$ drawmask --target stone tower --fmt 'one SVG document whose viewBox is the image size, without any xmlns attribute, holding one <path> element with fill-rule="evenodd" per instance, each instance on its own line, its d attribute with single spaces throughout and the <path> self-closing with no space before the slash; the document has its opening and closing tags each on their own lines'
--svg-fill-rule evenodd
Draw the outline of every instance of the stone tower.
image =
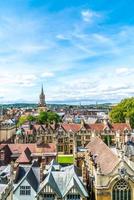
<svg viewBox="0 0 134 200">
<path fill-rule="evenodd" d="M 41 111 L 47 111 L 47 108 L 45 100 L 45 96 L 43 86 L 42 84 L 41 92 L 39 97 L 39 101 L 38 110 Z"/>
<path fill-rule="evenodd" d="M 45 100 L 45 96 L 43 88 L 43 85 L 42 85 L 40 97 L 39 96 L 40 102 L 39 103 L 41 107 L 47 106 L 46 105 Z"/>
</svg>

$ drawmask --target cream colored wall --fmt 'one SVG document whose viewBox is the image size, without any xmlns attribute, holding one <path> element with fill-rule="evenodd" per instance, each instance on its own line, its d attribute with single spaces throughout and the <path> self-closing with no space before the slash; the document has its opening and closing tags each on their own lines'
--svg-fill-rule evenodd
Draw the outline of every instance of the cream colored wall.
<svg viewBox="0 0 134 200">
<path fill-rule="evenodd" d="M 11 138 L 16 132 L 16 127 L 14 127 L 16 126 L 12 127 L 8 128 L 10 127 L 6 128 L 0 129 L 0 142 L 3 141 L 5 141 Z"/>
</svg>

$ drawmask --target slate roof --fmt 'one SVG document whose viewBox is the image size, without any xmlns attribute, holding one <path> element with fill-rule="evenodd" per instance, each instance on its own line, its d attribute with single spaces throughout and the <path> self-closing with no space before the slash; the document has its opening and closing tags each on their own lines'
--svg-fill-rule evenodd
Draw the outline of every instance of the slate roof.
<svg viewBox="0 0 134 200">
<path fill-rule="evenodd" d="M 21 184 L 24 180 L 27 180 L 28 182 L 35 191 L 36 193 L 39 187 L 40 181 L 40 169 L 38 165 L 37 166 L 37 161 L 34 161 L 32 165 L 28 166 L 22 165 L 23 166 L 19 166 L 18 171 L 17 171 L 14 183 L 15 184 L 14 187 L 15 185 L 14 192 L 16 191 L 16 190 Z"/>
<path fill-rule="evenodd" d="M 38 194 L 40 193 L 43 188 L 47 185 L 49 185 L 53 190 L 60 198 L 64 198 L 67 194 L 72 188 L 73 187 L 75 187 L 79 194 L 83 197 L 88 197 L 88 194 L 86 189 L 79 176 L 81 174 L 80 172 L 78 173 L 79 170 L 73 165 L 72 165 L 68 167 L 63 167 L 58 171 L 56 171 L 51 168 L 52 170 L 50 171 L 49 172 L 47 176 L 41 184 L 40 187 Z M 55 166 L 55 163 L 54 164 Z"/>
<path fill-rule="evenodd" d="M 134 142 L 132 141 L 128 141 L 125 146 L 125 155 L 128 156 L 134 156 Z"/>
<path fill-rule="evenodd" d="M 59 171 L 61 169 L 61 165 L 58 165 L 60 164 L 53 159 L 48 166 L 47 164 L 44 172 L 45 174 L 51 171 Z"/>
<path fill-rule="evenodd" d="M 91 156 L 94 158 L 94 161 L 97 165 L 98 163 L 101 169 L 101 172 L 104 174 L 108 174 L 112 172 L 112 170 L 116 167 L 119 162 L 119 158 L 118 157 L 104 142 L 98 137 L 93 137 L 95 138 L 91 138 L 91 143 L 90 141 L 86 147 Z"/>
<path fill-rule="evenodd" d="M 11 165 L 6 165 L 8 166 L 1 166 L 0 169 L 0 184 L 7 184 L 11 176 Z"/>
</svg>

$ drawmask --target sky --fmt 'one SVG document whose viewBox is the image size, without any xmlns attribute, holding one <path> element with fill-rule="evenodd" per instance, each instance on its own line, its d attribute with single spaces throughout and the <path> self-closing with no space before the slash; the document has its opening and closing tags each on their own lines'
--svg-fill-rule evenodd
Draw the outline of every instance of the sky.
<svg viewBox="0 0 134 200">
<path fill-rule="evenodd" d="M 75 102 L 79 103 L 106 102 L 118 102 L 124 98 L 134 96 L 134 16 L 133 12 L 134 8 L 134 0 L 54 0 L 5 0 L 0 2 L 0 103 L 17 102 L 38 102 L 38 97 L 41 89 L 41 85 L 43 84 L 47 102 Z"/>
</svg>

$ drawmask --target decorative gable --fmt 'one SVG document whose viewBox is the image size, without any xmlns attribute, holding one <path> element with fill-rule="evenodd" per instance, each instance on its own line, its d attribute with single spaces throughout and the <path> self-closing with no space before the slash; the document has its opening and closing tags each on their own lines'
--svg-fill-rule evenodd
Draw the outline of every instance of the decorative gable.
<svg viewBox="0 0 134 200">
<path fill-rule="evenodd" d="M 43 192 L 46 193 L 54 193 L 54 192 L 50 185 L 48 184 L 44 187 Z"/>
</svg>

